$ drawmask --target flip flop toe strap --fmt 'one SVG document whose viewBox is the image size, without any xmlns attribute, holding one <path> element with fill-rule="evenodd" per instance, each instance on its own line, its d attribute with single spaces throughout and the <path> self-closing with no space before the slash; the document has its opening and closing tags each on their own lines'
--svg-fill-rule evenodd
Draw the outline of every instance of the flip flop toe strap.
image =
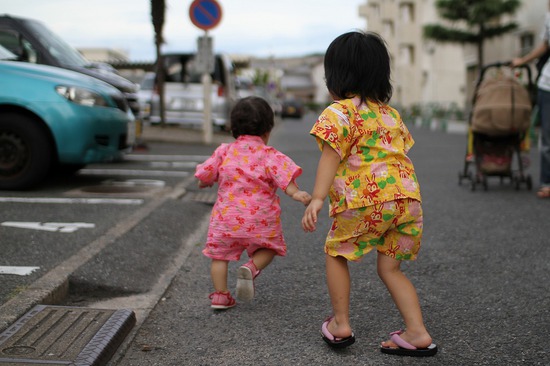
<svg viewBox="0 0 550 366">
<path fill-rule="evenodd" d="M 402 339 L 400 336 L 403 332 L 404 331 L 400 330 L 390 333 L 391 338 L 390 336 L 391 341 L 395 343 L 398 346 L 405 349 L 412 350 L 417 350 L 417 347 L 414 346 Z"/>
<path fill-rule="evenodd" d="M 330 316 L 332 317 L 328 317 L 322 325 L 322 332 L 324 336 L 328 339 L 332 341 L 337 341 L 341 339 L 337 338 L 328 331 L 328 325 L 332 319 L 334 317 Z"/>
</svg>

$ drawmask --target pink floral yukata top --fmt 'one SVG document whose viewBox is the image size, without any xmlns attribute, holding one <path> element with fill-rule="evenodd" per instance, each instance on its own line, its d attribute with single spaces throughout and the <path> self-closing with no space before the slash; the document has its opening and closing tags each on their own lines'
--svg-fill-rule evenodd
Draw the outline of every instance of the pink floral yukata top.
<svg viewBox="0 0 550 366">
<path fill-rule="evenodd" d="M 302 169 L 298 166 L 288 157 L 274 148 L 265 144 L 260 136 L 242 135 L 233 143 L 220 145 L 209 159 L 197 166 L 195 176 L 204 183 L 211 183 L 218 182 L 218 197 L 212 211 L 208 237 L 208 242 L 214 243 L 231 242 L 230 238 L 280 238 L 281 242 L 278 254 L 283 255 L 287 252 L 283 237 L 280 216 L 280 200 L 276 192 L 278 187 L 283 190 L 302 173 Z"/>
<path fill-rule="evenodd" d="M 310 132 L 316 138 L 320 148 L 326 143 L 339 154 L 341 161 L 329 193 L 330 202 L 329 215 L 333 216 L 349 209 L 357 209 L 399 199 L 410 198 L 420 201 L 421 196 L 413 164 L 406 154 L 415 142 L 397 111 L 388 105 L 371 102 L 365 103 L 356 98 L 337 101 L 333 103 L 323 111 Z"/>
</svg>

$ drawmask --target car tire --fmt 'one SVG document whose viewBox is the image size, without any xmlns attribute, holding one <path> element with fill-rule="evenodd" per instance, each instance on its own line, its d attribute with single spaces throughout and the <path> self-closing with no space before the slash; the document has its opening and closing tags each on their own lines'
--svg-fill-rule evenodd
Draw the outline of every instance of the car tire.
<svg viewBox="0 0 550 366">
<path fill-rule="evenodd" d="M 44 127 L 35 119 L 26 115 L 11 112 L 0 114 L 0 189 L 5 190 L 21 190 L 30 188 L 42 182 L 49 172 L 53 162 L 53 153 L 54 149 L 48 133 Z"/>
</svg>

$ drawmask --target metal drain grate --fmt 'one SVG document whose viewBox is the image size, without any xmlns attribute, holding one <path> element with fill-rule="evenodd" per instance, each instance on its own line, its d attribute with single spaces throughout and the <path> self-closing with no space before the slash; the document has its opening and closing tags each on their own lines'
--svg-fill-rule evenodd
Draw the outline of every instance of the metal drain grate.
<svg viewBox="0 0 550 366">
<path fill-rule="evenodd" d="M 128 309 L 114 310 L 93 309 L 74 307 L 38 305 L 27 313 L 0 335 L 0 365 L 64 365 L 85 366 L 106 365 L 129 332 L 135 324 L 136 320 L 134 312 Z"/>
</svg>

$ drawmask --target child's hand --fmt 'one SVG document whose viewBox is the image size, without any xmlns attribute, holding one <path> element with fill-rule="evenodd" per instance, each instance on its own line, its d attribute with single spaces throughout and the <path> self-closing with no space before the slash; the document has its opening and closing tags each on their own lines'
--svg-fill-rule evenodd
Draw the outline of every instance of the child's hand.
<svg viewBox="0 0 550 366">
<path fill-rule="evenodd" d="M 316 230 L 316 225 L 318 213 L 319 213 L 323 206 L 323 200 L 319 199 L 312 199 L 305 211 L 302 220 L 302 227 L 304 231 L 308 232 L 312 232 Z"/>
<path fill-rule="evenodd" d="M 292 195 L 292 199 L 293 199 L 302 203 L 307 206 L 310 202 L 311 200 L 311 196 L 308 192 L 302 191 L 297 191 Z"/>
<path fill-rule="evenodd" d="M 211 187 L 214 185 L 212 184 L 208 184 L 203 182 L 199 180 L 198 184 L 199 188 L 204 188 Z"/>
</svg>

